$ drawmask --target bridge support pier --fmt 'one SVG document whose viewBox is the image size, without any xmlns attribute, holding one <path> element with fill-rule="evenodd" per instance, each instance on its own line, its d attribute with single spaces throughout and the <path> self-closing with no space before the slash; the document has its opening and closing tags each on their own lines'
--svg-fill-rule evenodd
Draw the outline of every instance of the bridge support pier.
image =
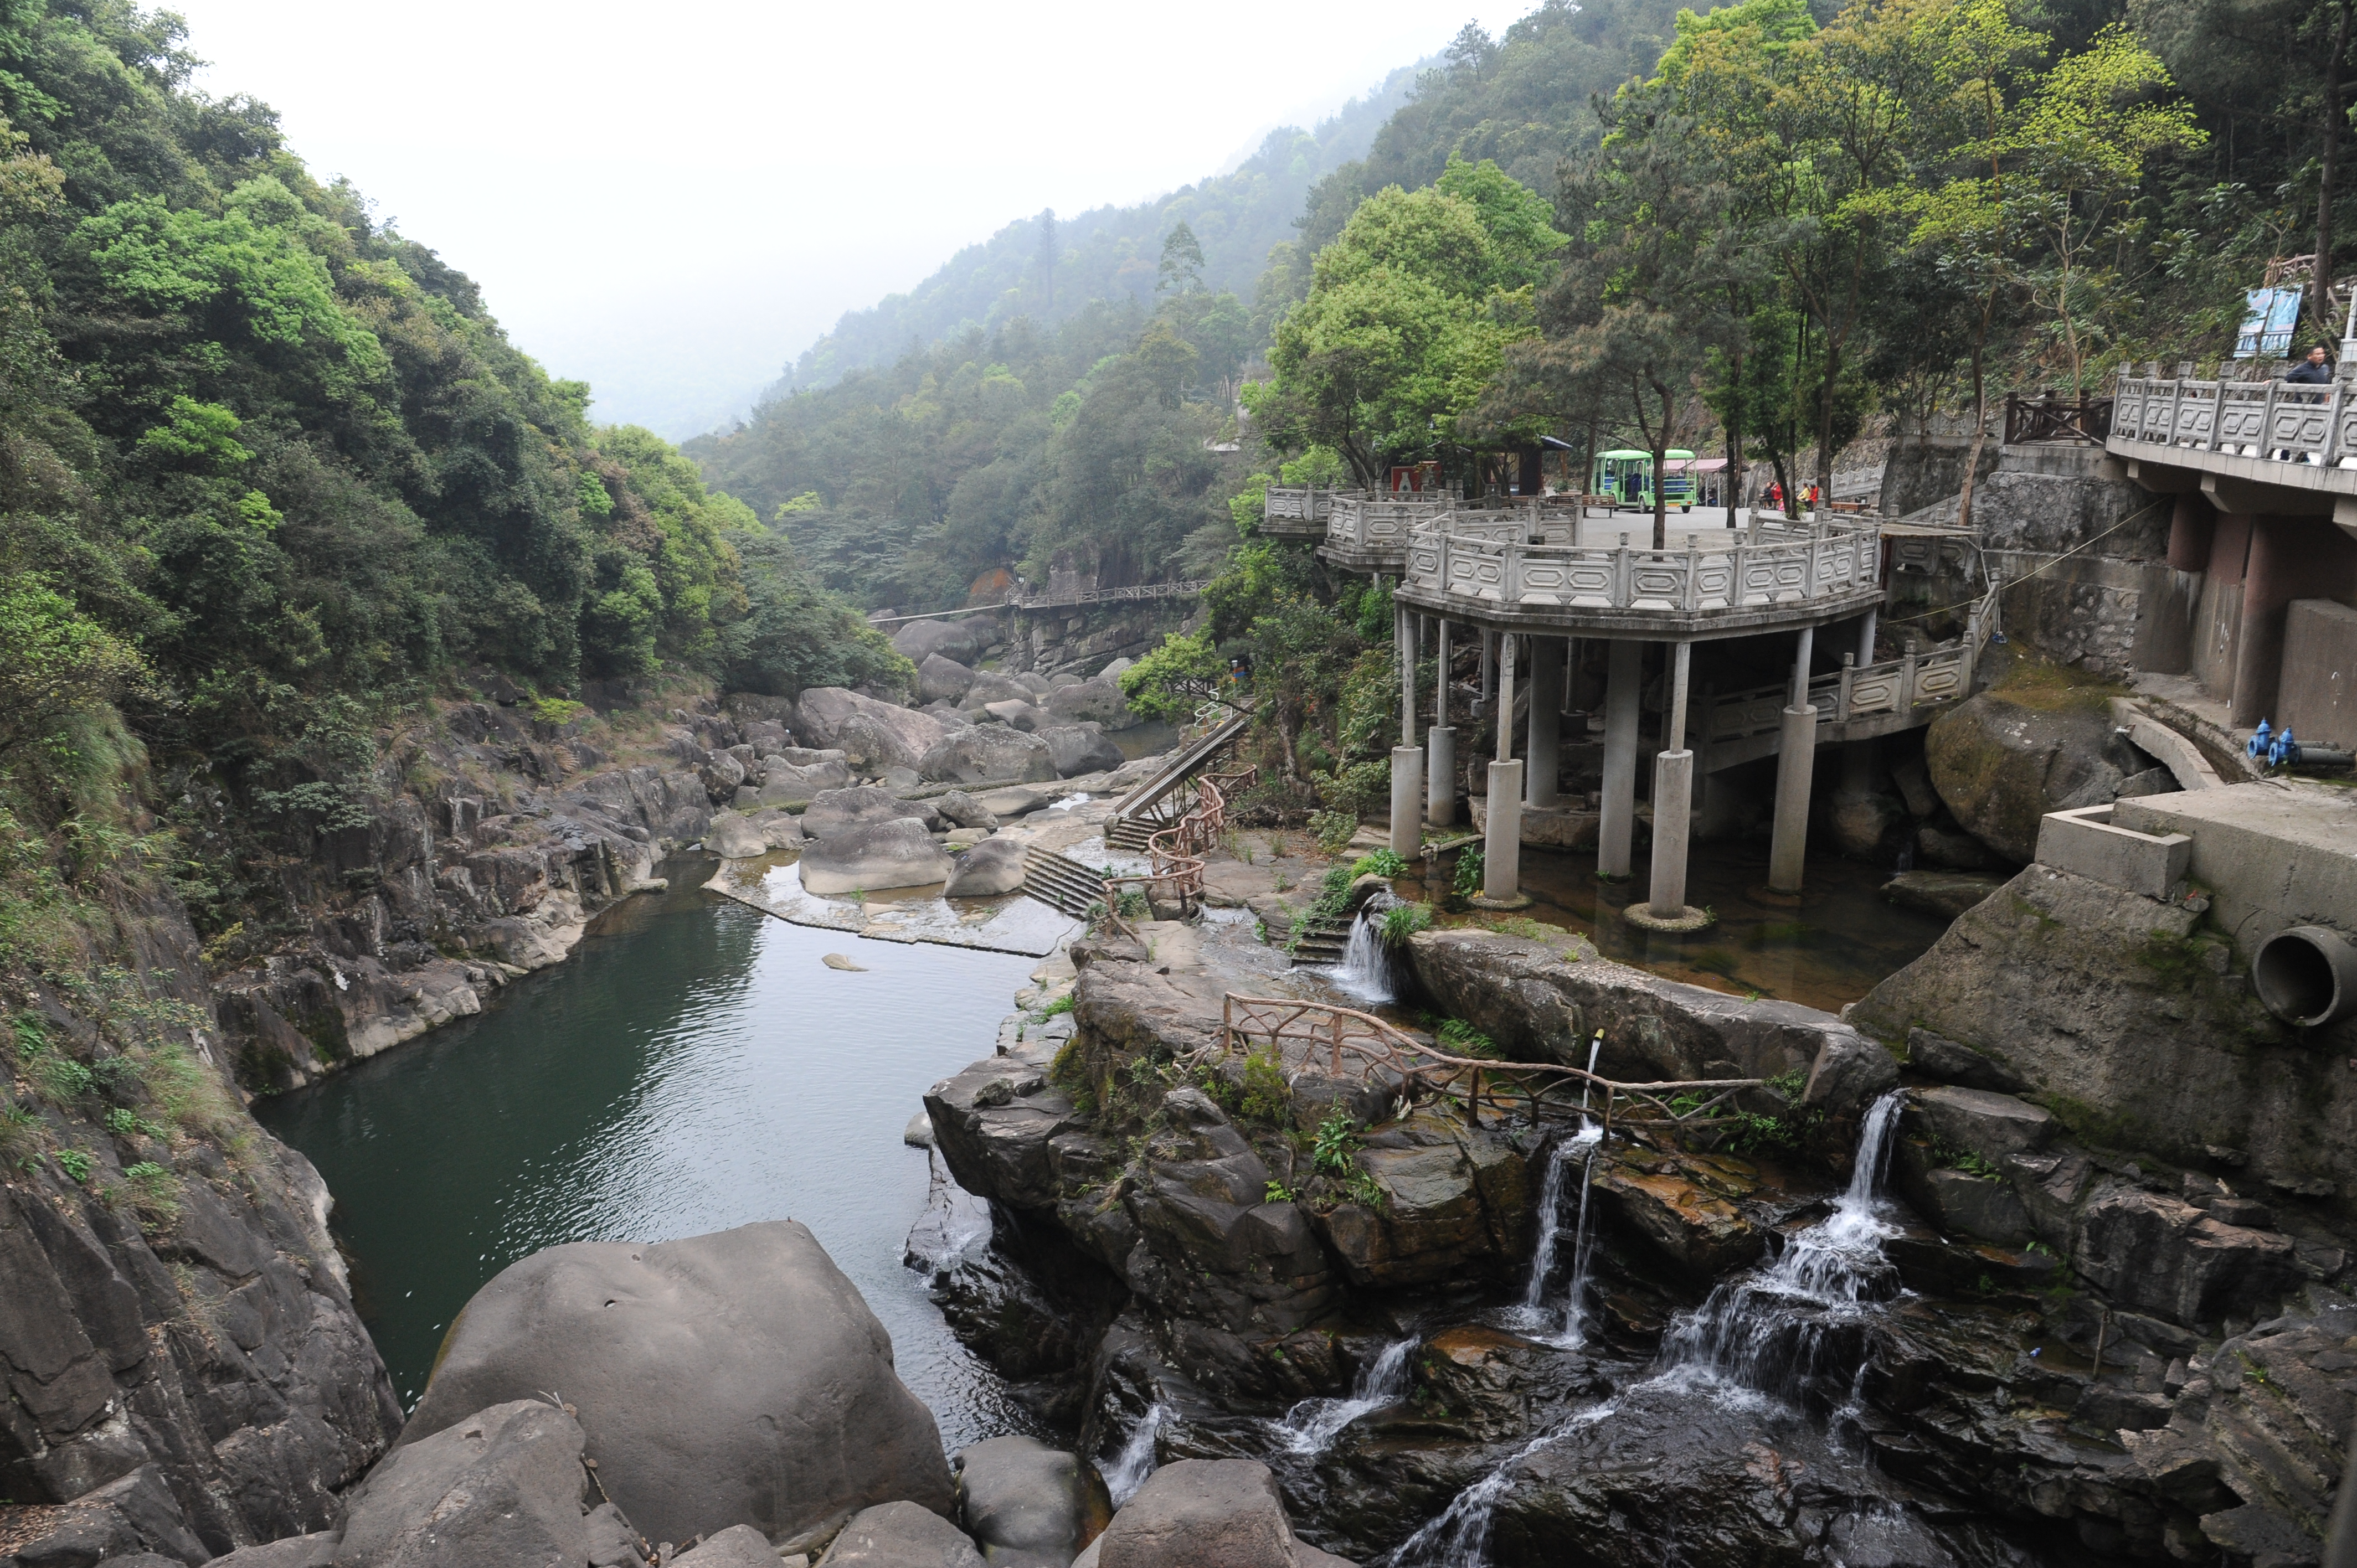
<svg viewBox="0 0 2357 1568">
<path fill-rule="evenodd" d="M 1558 753 L 1566 649 L 1563 639 L 1534 635 L 1526 746 L 1525 806 L 1532 811 L 1553 809 L 1558 802 Z"/>
<path fill-rule="evenodd" d="M 1497 761 L 1489 766 L 1488 815 L 1485 826 L 1483 905 L 1494 908 L 1518 908 L 1530 901 L 1519 893 L 1519 861 L 1524 763 L 1519 761 Z"/>
<path fill-rule="evenodd" d="M 1618 638 L 1610 642 L 1608 666 L 1598 845 L 1598 875 L 1624 879 L 1631 874 L 1633 833 L 1635 778 L 1642 645 Z"/>
<path fill-rule="evenodd" d="M 1448 827 L 1454 823 L 1455 747 L 1457 730 L 1444 724 L 1435 725 L 1429 730 L 1426 768 L 1426 820 L 1435 827 Z"/>
<path fill-rule="evenodd" d="M 1813 628 L 1804 627 L 1799 631 L 1792 686 L 1792 701 L 1782 711 L 1770 869 L 1768 886 L 1771 891 L 1797 895 L 1802 889 L 1815 744 L 1816 713 L 1807 702 L 1810 662 L 1813 651 Z"/>
<path fill-rule="evenodd" d="M 1691 643 L 1675 644 L 1671 661 L 1669 697 L 1663 736 L 1669 748 L 1655 754 L 1652 857 L 1648 904 L 1626 910 L 1626 918 L 1641 928 L 1670 932 L 1696 930 L 1713 923 L 1713 916 L 1685 904 L 1695 764 L 1694 754 L 1684 742 Z"/>
<path fill-rule="evenodd" d="M 1422 835 L 1423 749 L 1409 744 L 1394 747 L 1392 752 L 1390 849 L 1405 859 L 1414 859 L 1420 854 Z"/>
</svg>

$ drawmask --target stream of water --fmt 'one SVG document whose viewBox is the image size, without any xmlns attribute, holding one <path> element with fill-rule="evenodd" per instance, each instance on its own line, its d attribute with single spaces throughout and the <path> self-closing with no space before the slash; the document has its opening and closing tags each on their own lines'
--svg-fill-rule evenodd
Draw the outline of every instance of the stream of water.
<svg viewBox="0 0 2357 1568">
<path fill-rule="evenodd" d="M 666 867 L 673 891 L 632 898 L 604 917 L 568 961 L 508 987 L 484 1013 L 253 1109 L 265 1126 L 315 1161 L 338 1200 L 333 1226 L 353 1259 L 356 1296 L 406 1407 L 421 1391 L 447 1324 L 474 1291 L 510 1262 L 548 1245 L 587 1239 L 663 1240 L 785 1217 L 807 1222 L 890 1333 L 900 1374 L 938 1415 L 948 1447 L 1038 1424 L 954 1338 L 901 1255 L 912 1224 L 927 1209 L 928 1156 L 900 1137 L 927 1087 L 987 1052 L 1034 959 L 891 942 L 793 926 L 696 890 L 711 863 L 683 858 Z M 867 972 L 837 972 L 820 962 L 826 952 L 846 954 Z"/>
</svg>

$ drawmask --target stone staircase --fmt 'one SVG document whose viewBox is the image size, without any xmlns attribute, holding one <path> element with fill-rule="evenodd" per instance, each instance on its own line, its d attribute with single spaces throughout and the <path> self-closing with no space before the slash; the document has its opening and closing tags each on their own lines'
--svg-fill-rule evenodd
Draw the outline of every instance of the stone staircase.
<svg viewBox="0 0 2357 1568">
<path fill-rule="evenodd" d="M 1206 769 L 1239 738 L 1251 720 L 1249 712 L 1240 712 L 1212 729 L 1206 736 L 1176 752 L 1163 768 L 1135 787 L 1117 804 L 1104 837 L 1109 847 L 1134 852 L 1144 852 L 1152 834 L 1176 823 L 1183 812 L 1173 796 L 1190 779 Z"/>
<path fill-rule="evenodd" d="M 1026 850 L 1024 894 L 1073 918 L 1086 918 L 1092 905 L 1107 903 L 1102 875 L 1060 853 L 1032 845 Z"/>
</svg>

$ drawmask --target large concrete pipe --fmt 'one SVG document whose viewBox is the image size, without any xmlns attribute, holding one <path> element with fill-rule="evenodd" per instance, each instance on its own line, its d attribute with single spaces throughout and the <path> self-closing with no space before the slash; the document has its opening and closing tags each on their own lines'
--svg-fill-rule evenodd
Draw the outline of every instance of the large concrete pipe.
<svg viewBox="0 0 2357 1568">
<path fill-rule="evenodd" d="M 2260 944 L 2252 967 L 2253 983 L 2263 1004 L 2276 1016 L 2301 1027 L 2320 1027 L 2357 1013 L 2357 949 L 2341 933 L 2319 926 L 2298 926 L 2276 933 Z"/>
</svg>

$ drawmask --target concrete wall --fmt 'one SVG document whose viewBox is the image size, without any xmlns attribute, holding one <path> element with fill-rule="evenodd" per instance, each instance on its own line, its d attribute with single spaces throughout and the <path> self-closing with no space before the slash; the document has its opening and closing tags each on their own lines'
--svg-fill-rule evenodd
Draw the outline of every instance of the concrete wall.
<svg viewBox="0 0 2357 1568">
<path fill-rule="evenodd" d="M 2230 936 L 2246 961 L 2266 937 L 2292 925 L 2315 923 L 2357 933 L 2357 793 L 2326 785 L 2297 780 L 2263 782 L 2117 800 L 2113 807 L 2112 826 L 2151 835 L 2189 834 L 2193 841 L 2186 874 L 2213 900 L 2207 920 Z"/>
<path fill-rule="evenodd" d="M 2276 724 L 2290 726 L 2298 739 L 2311 743 L 2357 748 L 2357 609 L 2330 599 L 2302 598 L 2290 604 L 2287 616 Z"/>
<path fill-rule="evenodd" d="M 2150 897 L 2162 898 L 2186 875 L 2193 840 L 2182 832 L 2150 834 L 2122 827 L 2114 822 L 2115 806 L 2105 804 L 2050 813 L 2041 820 L 2035 857 L 2039 863 Z"/>
</svg>

